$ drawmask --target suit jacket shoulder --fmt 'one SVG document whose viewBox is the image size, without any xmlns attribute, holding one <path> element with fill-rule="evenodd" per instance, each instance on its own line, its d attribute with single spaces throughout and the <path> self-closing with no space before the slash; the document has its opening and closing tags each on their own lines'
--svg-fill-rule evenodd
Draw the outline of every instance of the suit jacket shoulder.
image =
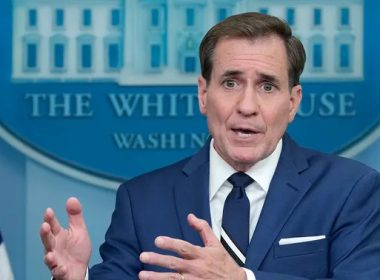
<svg viewBox="0 0 380 280">
<path fill-rule="evenodd" d="M 335 279 L 376 279 L 380 274 L 380 268 L 369 271 L 361 269 L 365 267 L 377 267 L 376 263 L 380 256 L 380 173 L 356 161 L 322 153 L 309 149 L 299 147 L 286 135 L 284 139 L 283 149 L 267 195 L 266 200 L 248 250 L 246 265 L 257 272 L 257 279 L 275 279 L 273 273 L 307 277 L 307 279 L 322 278 Z M 325 236 L 322 240 L 286 245 L 280 245 L 280 240 L 298 237 L 314 237 Z"/>
</svg>

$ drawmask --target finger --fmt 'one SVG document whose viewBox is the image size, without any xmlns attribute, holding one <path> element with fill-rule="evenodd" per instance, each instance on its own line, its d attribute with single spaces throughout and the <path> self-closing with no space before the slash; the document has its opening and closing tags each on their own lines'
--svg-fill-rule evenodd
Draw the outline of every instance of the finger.
<svg viewBox="0 0 380 280">
<path fill-rule="evenodd" d="M 162 267 L 170 269 L 176 271 L 183 271 L 186 267 L 184 262 L 186 262 L 181 258 L 180 258 L 168 255 L 164 255 L 152 252 L 144 252 L 140 254 L 140 261 L 146 264 L 156 265 Z"/>
<path fill-rule="evenodd" d="M 207 221 L 197 218 L 194 214 L 190 214 L 187 216 L 189 225 L 198 232 L 201 237 L 202 241 L 203 241 L 205 246 L 211 246 L 218 245 L 221 243 L 220 242 L 213 232 Z"/>
<path fill-rule="evenodd" d="M 66 274 L 67 276 L 68 271 L 66 266 L 58 266 L 54 268 L 51 271 L 51 273 L 54 279 L 57 279 L 67 277 Z"/>
<path fill-rule="evenodd" d="M 55 245 L 55 239 L 53 234 L 52 234 L 50 225 L 48 223 L 44 222 L 41 226 L 40 231 L 40 237 L 43 244 L 46 252 L 52 251 L 54 249 Z"/>
<path fill-rule="evenodd" d="M 78 199 L 74 197 L 72 197 L 67 200 L 66 207 L 70 225 L 71 226 L 79 228 L 86 228 L 83 217 L 82 212 L 82 208 L 80 203 Z"/>
<path fill-rule="evenodd" d="M 50 225 L 51 231 L 54 235 L 56 235 L 60 232 L 61 228 L 60 224 L 54 213 L 53 209 L 49 208 L 47 208 L 45 212 L 44 219 L 44 221 Z"/>
<path fill-rule="evenodd" d="M 44 260 L 44 262 L 46 265 L 50 270 L 54 269 L 57 265 L 57 261 L 55 256 L 53 252 L 49 252 L 45 255 Z"/>
<path fill-rule="evenodd" d="M 66 276 L 67 272 L 67 267 L 63 265 L 59 266 L 57 262 L 57 260 L 54 254 L 55 253 L 50 252 L 45 255 L 44 261 L 47 266 L 50 270 L 53 277 L 53 278 L 57 279 Z"/>
<path fill-rule="evenodd" d="M 186 259 L 193 259 L 200 255 L 199 254 L 200 247 L 192 244 L 186 241 L 179 239 L 172 238 L 165 236 L 160 236 L 155 239 L 155 245 L 159 248 L 175 252 L 182 257 Z"/>
<path fill-rule="evenodd" d="M 184 280 L 185 278 L 184 276 L 179 273 L 163 273 L 148 271 L 141 271 L 138 276 L 140 280 L 168 280 L 166 279 L 175 280 Z"/>
</svg>

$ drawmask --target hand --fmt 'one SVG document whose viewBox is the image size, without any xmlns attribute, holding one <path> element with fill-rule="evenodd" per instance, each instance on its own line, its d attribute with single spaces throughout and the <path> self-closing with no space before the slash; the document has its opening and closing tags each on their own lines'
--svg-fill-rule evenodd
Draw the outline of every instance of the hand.
<svg viewBox="0 0 380 280">
<path fill-rule="evenodd" d="M 175 252 L 181 257 L 168 256 L 152 252 L 143 252 L 140 256 L 141 262 L 148 264 L 156 265 L 176 271 L 172 272 L 163 273 L 148 271 L 141 271 L 138 278 L 142 280 L 176 279 L 180 280 L 205 279 L 246 279 L 246 273 L 230 256 L 216 237 L 208 224 L 205 220 L 198 219 L 195 215 L 189 213 L 188 218 L 189 225 L 198 232 L 205 246 L 201 247 L 193 245 L 185 241 L 162 236 L 156 238 L 155 245 L 159 248 Z"/>
<path fill-rule="evenodd" d="M 53 277 L 57 280 L 84 280 L 91 252 L 91 243 L 82 214 L 82 211 L 80 203 L 76 198 L 69 198 L 66 204 L 66 208 L 69 220 L 69 225 L 67 229 L 62 228 L 52 209 L 48 208 L 45 212 L 44 219 L 45 222 L 41 225 L 40 232 L 40 236 L 45 249 L 45 263 L 51 271 Z"/>
</svg>

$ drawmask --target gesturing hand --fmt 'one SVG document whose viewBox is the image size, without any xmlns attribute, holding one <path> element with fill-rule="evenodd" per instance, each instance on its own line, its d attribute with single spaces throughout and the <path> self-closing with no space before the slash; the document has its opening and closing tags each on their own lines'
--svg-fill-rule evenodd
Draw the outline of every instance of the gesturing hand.
<svg viewBox="0 0 380 280">
<path fill-rule="evenodd" d="M 84 280 L 91 252 L 91 243 L 82 214 L 82 210 L 79 201 L 75 198 L 69 198 L 66 204 L 66 208 L 69 220 L 69 225 L 67 229 L 62 228 L 52 209 L 48 208 L 45 212 L 44 219 L 45 222 L 41 225 L 40 232 L 40 236 L 45 249 L 45 263 L 51 271 L 53 277 L 58 280 Z"/>
<path fill-rule="evenodd" d="M 235 263 L 219 241 L 206 221 L 199 219 L 194 214 L 188 214 L 188 221 L 189 225 L 198 232 L 205 246 L 203 247 L 193 245 L 188 242 L 178 239 L 162 236 L 156 238 L 155 243 L 157 247 L 175 252 L 181 257 L 168 256 L 152 252 L 143 252 L 140 256 L 141 262 L 148 264 L 156 265 L 176 271 L 177 272 L 167 272 L 163 273 L 148 271 L 141 271 L 138 278 L 142 280 L 153 279 L 159 280 L 162 279 L 184 279 L 188 280 L 197 279 L 246 279 L 245 271 Z"/>
</svg>

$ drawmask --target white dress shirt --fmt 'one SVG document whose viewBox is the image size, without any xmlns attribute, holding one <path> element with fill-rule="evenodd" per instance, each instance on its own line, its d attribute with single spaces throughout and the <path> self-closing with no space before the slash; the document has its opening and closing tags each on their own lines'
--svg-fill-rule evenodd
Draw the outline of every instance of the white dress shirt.
<svg viewBox="0 0 380 280">
<path fill-rule="evenodd" d="M 237 171 L 234 169 L 226 162 L 222 158 L 216 151 L 213 145 L 214 141 L 212 140 L 210 144 L 210 163 L 209 190 L 210 206 L 212 229 L 216 236 L 220 239 L 221 231 L 223 209 L 226 198 L 232 189 L 234 187 L 226 180 Z M 282 147 L 282 138 L 270 156 L 258 162 L 247 171 L 245 173 L 255 180 L 254 182 L 246 187 L 246 193 L 250 203 L 250 227 L 249 238 L 251 239 L 256 227 L 272 178 L 278 163 Z M 245 269 L 248 280 L 254 280 L 256 279 L 252 271 Z"/>
</svg>

